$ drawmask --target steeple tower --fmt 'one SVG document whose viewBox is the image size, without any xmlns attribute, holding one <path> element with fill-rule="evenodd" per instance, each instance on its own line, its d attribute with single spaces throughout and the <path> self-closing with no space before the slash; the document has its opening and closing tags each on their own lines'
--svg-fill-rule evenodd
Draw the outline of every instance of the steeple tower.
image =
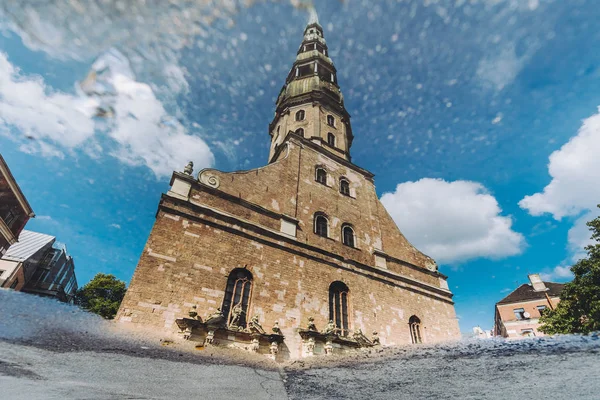
<svg viewBox="0 0 600 400">
<path fill-rule="evenodd" d="M 291 134 L 295 134 L 320 145 L 326 151 L 350 161 L 350 149 L 353 138 L 350 122 L 350 116 L 344 106 L 344 99 L 337 81 L 337 71 L 328 53 L 328 49 L 315 8 L 311 8 L 309 18 L 297 56 L 277 99 L 275 116 L 269 127 L 272 140 L 269 158 L 269 162 L 277 161 L 279 155 L 277 150 L 282 142 Z"/>
</svg>

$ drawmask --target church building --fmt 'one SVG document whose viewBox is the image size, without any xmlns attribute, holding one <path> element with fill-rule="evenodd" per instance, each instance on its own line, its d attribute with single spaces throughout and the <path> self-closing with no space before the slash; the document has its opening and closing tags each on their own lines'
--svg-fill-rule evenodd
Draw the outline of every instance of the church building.
<svg viewBox="0 0 600 400">
<path fill-rule="evenodd" d="M 203 346 L 229 346 L 265 354 L 277 360 L 342 353 L 356 348 L 438 342 L 460 338 L 459 328 L 446 276 L 440 273 L 434 260 L 417 250 L 402 234 L 379 200 L 374 186 L 374 174 L 352 163 L 351 151 L 354 135 L 321 26 L 313 11 L 295 60 L 276 102 L 275 116 L 269 126 L 271 143 L 267 166 L 253 170 L 233 172 L 203 169 L 194 177 L 191 163 L 182 171 L 172 174 L 169 191 L 161 197 L 155 222 L 117 317 L 118 321 L 174 335 L 178 334 Z"/>
</svg>

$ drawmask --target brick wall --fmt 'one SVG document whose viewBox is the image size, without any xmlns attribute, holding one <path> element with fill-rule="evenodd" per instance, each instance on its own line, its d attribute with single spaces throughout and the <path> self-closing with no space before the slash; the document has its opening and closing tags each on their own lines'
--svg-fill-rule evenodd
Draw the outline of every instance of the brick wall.
<svg viewBox="0 0 600 400">
<path fill-rule="evenodd" d="M 254 277 L 249 316 L 258 315 L 261 323 L 268 331 L 277 320 L 286 337 L 285 345 L 291 357 L 299 357 L 301 344 L 297 329 L 306 327 L 308 317 L 313 316 L 318 329 L 324 329 L 329 317 L 328 292 L 331 282 L 342 281 L 350 288 L 350 330 L 360 329 L 369 336 L 373 330 L 379 331 L 383 345 L 410 343 L 408 320 L 412 314 L 421 319 L 424 343 L 457 338 L 459 331 L 450 292 L 446 288 L 444 276 L 430 270 L 434 262 L 408 243 L 378 200 L 370 174 L 315 148 L 304 140 L 290 136 L 277 162 L 256 170 L 232 173 L 209 170 L 201 171 L 200 182 L 212 177 L 212 187 L 181 176 L 190 182 L 189 200 L 163 196 L 156 221 L 134 275 L 118 316 L 119 321 L 157 326 L 169 331 L 176 330 L 174 319 L 186 316 L 191 305 L 197 305 L 199 313 L 203 318 L 221 306 L 228 274 L 235 268 L 247 268 Z M 329 238 L 314 235 L 313 220 L 315 212 L 324 212 L 329 220 Z M 355 231 L 356 249 L 341 243 L 341 225 L 350 223 Z M 296 237 L 279 231 L 282 217 L 297 222 Z M 326 168 L 329 177 L 327 186 L 314 181 L 316 165 Z M 339 177 L 350 180 L 351 197 L 339 193 Z M 374 251 L 386 259 L 383 265 L 376 266 Z"/>
</svg>

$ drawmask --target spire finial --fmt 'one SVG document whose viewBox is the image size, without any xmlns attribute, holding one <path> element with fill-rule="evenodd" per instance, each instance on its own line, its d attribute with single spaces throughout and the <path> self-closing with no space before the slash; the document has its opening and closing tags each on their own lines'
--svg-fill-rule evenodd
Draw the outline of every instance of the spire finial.
<svg viewBox="0 0 600 400">
<path fill-rule="evenodd" d="M 309 10 L 309 19 L 307 25 L 315 24 L 319 24 L 318 15 L 316 10 L 313 4 L 312 4 L 308 6 Z"/>
</svg>

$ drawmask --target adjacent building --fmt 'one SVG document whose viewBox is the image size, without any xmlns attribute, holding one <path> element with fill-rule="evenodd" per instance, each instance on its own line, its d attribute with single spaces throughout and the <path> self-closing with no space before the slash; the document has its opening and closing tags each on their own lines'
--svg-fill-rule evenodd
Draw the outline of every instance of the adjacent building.
<svg viewBox="0 0 600 400">
<path fill-rule="evenodd" d="M 538 331 L 539 325 L 539 319 L 543 311 L 547 309 L 554 309 L 560 300 L 560 294 L 565 284 L 549 282 L 543 282 L 539 274 L 532 274 L 528 276 L 530 283 L 521 285 L 507 296 L 496 304 L 495 309 L 495 317 L 494 336 L 499 336 L 510 339 L 516 339 L 528 337 L 545 336 L 542 332 Z"/>
<path fill-rule="evenodd" d="M 73 259 L 68 253 L 65 245 L 56 242 L 56 238 L 52 236 L 27 230 L 22 230 L 17 242 L 10 247 L 0 260 L 0 287 L 34 294 L 47 297 L 53 297 L 64 302 L 71 302 L 77 289 L 77 283 Z"/>
<path fill-rule="evenodd" d="M 372 173 L 352 162 L 351 151 L 354 135 L 337 78 L 337 71 L 330 57 L 321 26 L 314 13 L 304 32 L 304 37 L 276 103 L 275 116 L 269 126 L 270 148 L 267 166 L 252 170 L 229 173 L 206 168 L 193 177 L 191 163 L 183 171 L 172 174 L 170 190 L 161 197 L 155 222 L 117 317 L 120 322 L 148 328 L 154 332 L 179 332 L 202 345 L 218 344 L 245 348 L 277 358 L 291 358 L 340 352 L 353 348 L 382 344 L 391 345 L 429 343 L 461 338 L 446 275 L 439 272 L 435 261 L 418 250 L 406 239 L 378 199 Z"/>
<path fill-rule="evenodd" d="M 2 156 L 0 154 L 0 257 L 5 254 L 9 247 L 15 243 L 28 220 L 34 216 L 34 212 L 25 197 Z"/>
</svg>

